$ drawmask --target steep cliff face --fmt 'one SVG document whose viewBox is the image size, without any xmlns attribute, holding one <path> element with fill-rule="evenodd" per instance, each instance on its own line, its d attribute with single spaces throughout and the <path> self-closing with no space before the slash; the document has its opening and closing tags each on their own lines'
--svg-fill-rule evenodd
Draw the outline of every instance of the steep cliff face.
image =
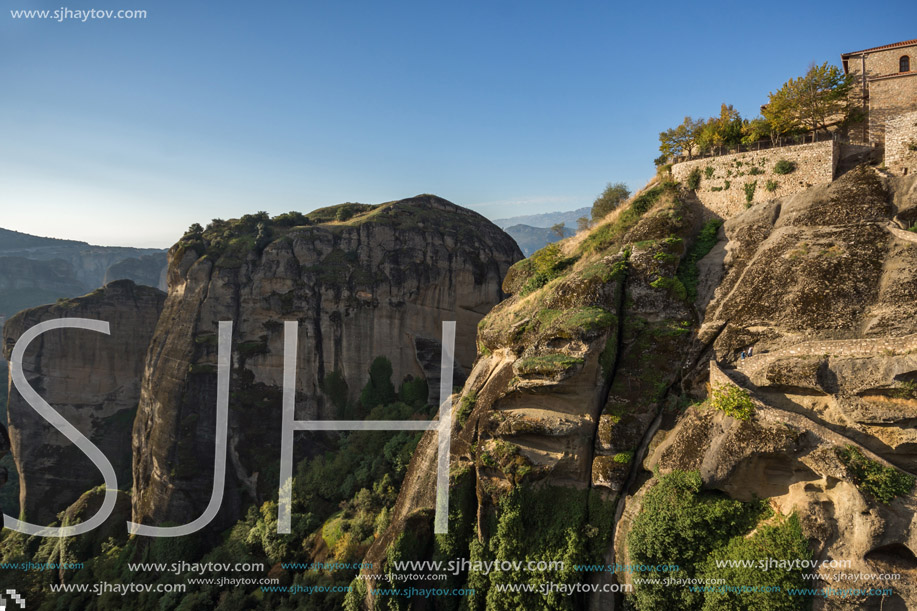
<svg viewBox="0 0 917 611">
<path fill-rule="evenodd" d="M 135 285 L 129 279 L 108 284 L 88 295 L 21 312 L 7 321 L 3 329 L 4 354 L 8 360 L 16 342 L 24 332 L 40 322 L 61 318 L 83 318 L 108 321 L 111 335 L 76 329 L 49 330 L 31 342 L 22 362 L 25 378 L 45 400 L 102 450 L 112 463 L 121 488 L 128 489 L 131 479 L 131 457 L 130 434 L 140 395 L 140 383 L 146 351 L 165 299 L 165 294 L 153 288 Z M 21 510 L 26 520 L 40 524 L 50 524 L 59 513 L 88 490 L 102 483 L 102 476 L 88 458 L 26 403 L 20 394 L 11 387 L 7 409 L 11 447 L 19 477 Z"/>
<path fill-rule="evenodd" d="M 432 195 L 374 206 L 346 204 L 305 215 L 293 213 L 269 220 L 266 215 L 253 215 L 231 222 L 216 221 L 205 230 L 192 231 L 170 251 L 169 294 L 151 345 L 134 432 L 134 520 L 147 523 L 187 522 L 203 513 L 212 486 L 218 321 L 234 321 L 227 489 L 217 529 L 238 519 L 243 501 L 261 500 L 277 488 L 281 430 L 280 402 L 283 370 L 283 321 L 299 321 L 296 418 L 300 419 L 346 417 L 348 406 L 358 399 L 374 357 L 383 356 L 390 361 L 396 386 L 406 377 L 425 378 L 436 389 L 442 321 L 457 321 L 456 356 L 459 367 L 469 367 L 474 360 L 476 324 L 504 296 L 499 285 L 509 266 L 522 257 L 513 240 L 484 218 Z M 314 451 L 316 437 L 297 437 L 297 457 Z"/>
<path fill-rule="evenodd" d="M 842 575 L 897 573 L 903 577 L 886 596 L 849 596 L 842 602 L 816 597 L 815 608 L 908 609 L 917 604 L 917 594 L 910 579 L 916 567 L 914 474 L 916 470 L 913 422 L 917 412 L 917 361 L 913 354 L 917 329 L 916 235 L 908 230 L 917 211 L 917 193 L 914 179 L 886 179 L 863 166 L 831 184 L 757 206 L 725 224 L 724 277 L 709 307 L 694 350 L 700 356 L 689 378 L 702 394 L 702 385 L 734 394 L 746 393 L 750 416 L 738 419 L 714 409 L 718 401 L 710 399 L 666 424 L 653 441 L 644 466 L 662 476 L 675 470 L 698 470 L 705 489 L 718 490 L 744 502 L 763 497 L 778 514 L 796 515 L 815 561 L 849 560 L 843 571 L 823 569 L 811 587 L 888 588 L 889 580 L 861 579 L 854 585 Z M 629 499 L 616 533 L 616 557 L 628 559 L 628 533 L 647 493 L 658 483 L 655 476 Z M 740 352 L 752 346 L 752 356 L 743 359 Z"/>
<path fill-rule="evenodd" d="M 457 401 L 453 433 L 449 536 L 431 536 L 436 449 L 432 434 L 422 440 L 404 482 L 388 532 L 371 548 L 368 559 L 384 567 L 392 558 L 470 556 L 472 560 L 552 558 L 573 562 L 682 564 L 682 578 L 719 576 L 705 562 L 768 552 L 818 560 L 850 560 L 843 573 L 901 573 L 905 581 L 917 568 L 914 428 L 917 405 L 917 285 L 914 278 L 917 235 L 907 230 L 917 219 L 917 180 L 885 178 L 869 168 L 858 168 L 834 183 L 752 207 L 727 222 L 715 245 L 716 224 L 697 232 L 704 213 L 690 193 L 674 190 L 646 205 L 648 190 L 588 233 L 541 252 L 511 268 L 504 285 L 514 296 L 491 311 L 478 329 L 479 358 Z M 487 593 L 469 598 L 469 608 L 621 608 L 622 598 L 607 594 L 565 599 L 497 591 L 499 583 L 632 582 L 632 573 L 550 573 L 459 574 L 452 581 Z M 784 593 L 780 601 L 639 585 L 630 603 L 640 609 L 717 607 L 728 599 L 741 608 L 801 608 L 811 601 Z M 815 608 L 913 608 L 917 603 L 912 585 L 896 582 L 893 595 L 836 600 L 817 598 Z M 819 580 L 804 582 L 799 569 L 778 577 L 801 587 L 888 587 L 880 580 L 846 583 L 832 567 Z M 728 572 L 729 585 L 771 584 L 779 572 Z M 443 597 L 436 606 L 455 606 Z M 700 249 L 705 231 L 711 242 Z"/>
<path fill-rule="evenodd" d="M 672 184 L 654 184 L 604 220 L 591 234 L 548 247 L 510 269 L 503 286 L 513 296 L 499 305 L 480 323 L 478 337 L 479 357 L 461 393 L 455 397 L 456 413 L 453 430 L 449 537 L 433 539 L 425 522 L 432 514 L 435 485 L 435 445 L 430 434 L 421 442 L 403 485 L 389 531 L 372 547 L 367 558 L 378 566 L 404 548 L 425 549 L 438 556 L 504 560 L 603 557 L 611 533 L 614 503 L 628 478 L 631 460 L 662 406 L 668 387 L 678 375 L 692 317 L 684 299 L 686 290 L 676 275 L 688 239 L 698 231 L 702 211 Z M 471 603 L 471 608 L 511 608 L 515 604 L 542 605 L 541 597 L 499 594 L 494 587 Z M 474 582 L 482 593 L 502 582 L 515 582 L 521 575 L 505 573 Z M 569 581 L 570 573 L 549 575 L 556 581 Z M 435 603 L 449 608 L 453 603 L 444 598 Z M 422 540 L 404 545 L 407 536 Z"/>
</svg>

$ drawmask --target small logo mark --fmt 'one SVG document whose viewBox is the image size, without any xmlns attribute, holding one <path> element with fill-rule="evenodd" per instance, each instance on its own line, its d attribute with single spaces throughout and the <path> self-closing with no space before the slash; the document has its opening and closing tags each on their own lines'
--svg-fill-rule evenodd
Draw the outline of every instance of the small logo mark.
<svg viewBox="0 0 917 611">
<path fill-rule="evenodd" d="M 14 589 L 7 589 L 6 593 L 20 608 L 25 609 L 25 602 L 24 598 L 19 595 Z M 7 600 L 5 596 L 0 596 L 0 611 L 6 611 L 7 607 Z"/>
</svg>

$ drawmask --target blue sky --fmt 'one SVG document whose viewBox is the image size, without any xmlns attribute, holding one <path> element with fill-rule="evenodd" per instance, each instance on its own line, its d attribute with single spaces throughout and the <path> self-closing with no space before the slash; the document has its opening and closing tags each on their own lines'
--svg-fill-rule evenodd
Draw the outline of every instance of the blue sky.
<svg viewBox="0 0 917 611">
<path fill-rule="evenodd" d="M 917 37 L 917 2 L 893 0 L 875 4 L 849 1 L 756 3 L 464 1 L 451 3 L 424 1 L 181 2 L 140 0 L 60 2 L 4 0 L 0 20 L 0 227 L 109 245 L 168 246 L 191 224 L 262 210 L 275 214 L 350 201 L 378 203 L 429 191 L 494 218 L 588 206 L 608 181 L 623 181 L 636 189 L 652 176 L 658 132 L 680 122 L 685 115 L 710 116 L 726 101 L 752 117 L 771 91 L 815 62 L 839 63 L 839 53 Z M 61 9 L 147 9 L 145 20 L 16 20 L 8 10 Z"/>
</svg>

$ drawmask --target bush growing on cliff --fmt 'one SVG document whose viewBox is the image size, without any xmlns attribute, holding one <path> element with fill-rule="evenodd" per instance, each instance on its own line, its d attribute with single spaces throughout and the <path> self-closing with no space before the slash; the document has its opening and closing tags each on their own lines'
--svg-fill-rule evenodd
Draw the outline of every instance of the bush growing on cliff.
<svg viewBox="0 0 917 611">
<path fill-rule="evenodd" d="M 630 196 L 630 192 L 626 184 L 622 182 L 616 183 L 609 183 L 604 190 L 593 203 L 591 212 L 592 220 L 596 221 L 600 220 L 622 203 Z"/>
<path fill-rule="evenodd" d="M 701 181 L 701 172 L 699 168 L 694 168 L 691 172 L 687 178 L 686 183 L 687 188 L 695 191 L 699 188 Z"/>
<path fill-rule="evenodd" d="M 768 180 L 765 185 L 765 189 L 770 193 L 774 193 L 777 189 L 778 185 L 777 181 L 773 180 Z"/>
<path fill-rule="evenodd" d="M 401 383 L 398 392 L 398 398 L 404 403 L 416 407 L 421 407 L 427 404 L 429 396 L 429 389 L 428 384 L 425 379 L 421 378 L 415 379 L 410 376 Z"/>
<path fill-rule="evenodd" d="M 729 540 L 750 530 L 768 511 L 766 503 L 743 503 L 720 494 L 702 491 L 702 481 L 698 471 L 675 471 L 659 476 L 659 480 L 647 493 L 627 539 L 630 563 L 649 565 L 678 565 L 678 578 L 693 578 L 713 551 L 726 545 Z M 641 611 L 661 609 L 700 609 L 704 601 L 704 594 L 684 588 L 649 583 L 637 585 L 635 599 L 636 607 Z"/>
<path fill-rule="evenodd" d="M 746 591 L 741 593 L 712 590 L 704 593 L 703 610 L 736 609 L 766 609 L 774 611 L 803 611 L 810 607 L 807 597 L 789 595 L 789 589 L 806 588 L 806 580 L 801 570 L 784 570 L 772 568 L 762 571 L 760 567 L 729 566 L 731 561 L 755 561 L 767 563 L 771 560 L 811 560 L 811 555 L 797 515 L 793 514 L 789 516 L 778 516 L 773 524 L 766 523 L 759 525 L 751 536 L 737 536 L 731 539 L 726 546 L 715 550 L 699 568 L 698 577 L 702 580 L 718 579 L 733 587 L 747 587 Z"/>
<path fill-rule="evenodd" d="M 714 386 L 710 393 L 709 402 L 712 407 L 721 411 L 734 418 L 741 420 L 748 420 L 754 413 L 754 404 L 748 391 L 740 387 L 729 384 L 722 384 Z"/>
<path fill-rule="evenodd" d="M 897 497 L 908 495 L 914 486 L 915 479 L 912 475 L 899 471 L 893 467 L 887 467 L 863 455 L 855 446 L 850 445 L 843 448 L 836 448 L 836 455 L 847 468 L 854 481 L 855 485 L 863 492 L 882 503 L 888 504 Z"/>
</svg>

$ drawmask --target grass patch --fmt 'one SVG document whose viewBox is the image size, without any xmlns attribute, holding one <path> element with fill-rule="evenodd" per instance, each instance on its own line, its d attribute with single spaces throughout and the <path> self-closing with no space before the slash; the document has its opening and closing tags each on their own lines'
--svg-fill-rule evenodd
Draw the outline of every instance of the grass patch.
<svg viewBox="0 0 917 611">
<path fill-rule="evenodd" d="M 716 244 L 718 231 L 724 222 L 720 219 L 711 219 L 702 227 L 690 249 L 680 264 L 676 274 L 685 288 L 688 300 L 692 302 L 696 300 L 699 275 L 698 262 L 710 252 Z"/>
<path fill-rule="evenodd" d="M 522 375 L 542 375 L 558 373 L 565 371 L 575 366 L 584 362 L 583 358 L 573 357 L 558 353 L 528 357 L 518 360 L 515 365 L 516 372 Z"/>
<path fill-rule="evenodd" d="M 595 252 L 604 250 L 616 244 L 627 230 L 634 226 L 645 213 L 666 193 L 675 191 L 676 185 L 672 182 L 666 182 L 649 189 L 631 200 L 630 204 L 622 210 L 614 221 L 604 224 L 590 234 L 580 245 L 580 252 Z"/>
<path fill-rule="evenodd" d="M 667 290 L 670 296 L 684 301 L 687 297 L 687 291 L 680 279 L 674 276 L 672 277 L 661 276 L 650 283 L 650 286 L 654 288 Z"/>
<path fill-rule="evenodd" d="M 472 391 L 462 397 L 455 415 L 455 419 L 459 427 L 464 427 L 468 417 L 472 411 L 476 403 L 476 392 Z"/>
<path fill-rule="evenodd" d="M 578 259 L 578 257 L 566 258 L 562 256 L 560 246 L 556 243 L 552 243 L 534 253 L 530 258 L 516 264 L 522 272 L 528 276 L 527 280 L 523 283 L 519 291 L 519 296 L 524 296 L 539 289 L 558 277 Z"/>
</svg>

